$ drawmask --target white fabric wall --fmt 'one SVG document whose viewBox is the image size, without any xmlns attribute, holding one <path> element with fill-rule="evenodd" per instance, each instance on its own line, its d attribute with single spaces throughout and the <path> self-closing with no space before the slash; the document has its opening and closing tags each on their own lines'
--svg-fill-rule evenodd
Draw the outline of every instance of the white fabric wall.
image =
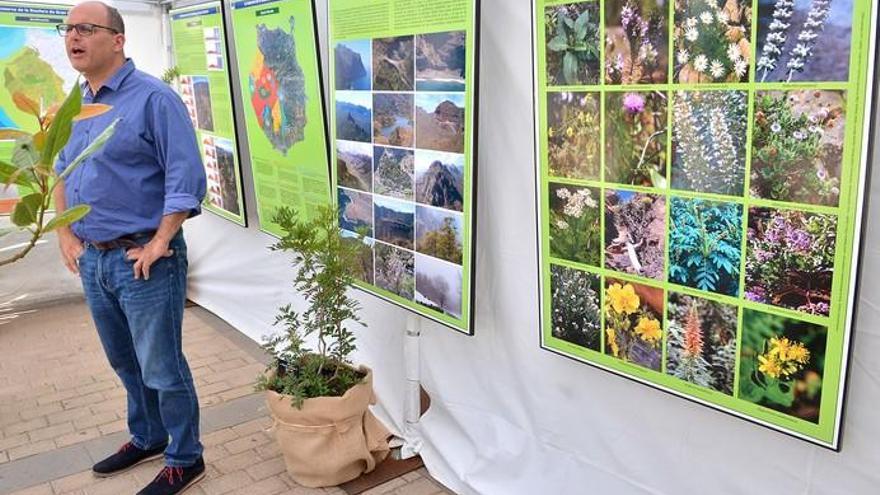
<svg viewBox="0 0 880 495">
<path fill-rule="evenodd" d="M 457 492 L 467 494 L 725 494 L 748 493 L 811 494 L 874 494 L 880 481 L 880 423 L 875 418 L 880 396 L 880 229 L 871 224 L 867 230 L 859 320 L 856 330 L 842 452 L 837 454 L 539 349 L 536 268 L 530 24 L 530 0 L 483 0 L 478 211 L 475 337 L 468 337 L 425 321 L 421 341 L 423 384 L 432 397 L 432 407 L 421 422 L 425 443 L 422 455 L 432 475 Z M 269 331 L 277 306 L 297 299 L 290 286 L 292 274 L 285 256 L 265 249 L 273 240 L 257 230 L 255 217 L 247 230 L 207 213 L 186 224 L 191 266 L 191 297 L 256 340 Z M 402 358 L 406 312 L 362 293 L 363 315 L 370 327 L 359 332 L 357 360 L 374 367 L 380 412 L 393 428 L 401 430 L 404 384 Z M 875 185 L 869 219 L 880 218 L 880 185 Z M 323 2 L 319 2 L 322 31 L 325 25 Z"/>
</svg>

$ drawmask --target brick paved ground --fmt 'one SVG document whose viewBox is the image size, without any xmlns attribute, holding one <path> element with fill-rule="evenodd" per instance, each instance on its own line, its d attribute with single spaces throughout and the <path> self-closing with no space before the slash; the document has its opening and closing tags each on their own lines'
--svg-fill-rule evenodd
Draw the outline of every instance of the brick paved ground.
<svg viewBox="0 0 880 495">
<path fill-rule="evenodd" d="M 0 492 L 17 494 L 133 494 L 158 472 L 162 462 L 158 460 L 111 479 L 95 479 L 87 468 L 93 460 L 125 440 L 125 392 L 106 360 L 83 301 L 43 308 L 15 319 L 0 320 L 0 347 Z M 266 429 L 271 422 L 252 387 L 253 378 L 263 369 L 258 346 L 202 308 L 188 308 L 184 320 L 184 347 L 194 375 L 202 409 L 207 478 L 186 494 L 207 495 L 231 493 L 254 495 L 291 494 L 342 494 L 341 489 L 310 489 L 299 486 L 287 475 L 273 436 Z M 450 494 L 422 468 L 364 493 L 375 495 L 383 493 L 414 495 Z M 79 466 L 78 472 L 56 477 L 52 466 Z M 11 484 L 17 475 L 18 487 Z"/>
</svg>

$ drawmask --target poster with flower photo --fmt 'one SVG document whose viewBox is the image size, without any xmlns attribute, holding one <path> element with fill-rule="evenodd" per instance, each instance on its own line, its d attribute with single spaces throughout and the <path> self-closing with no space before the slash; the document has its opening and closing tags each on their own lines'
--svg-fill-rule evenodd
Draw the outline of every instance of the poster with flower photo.
<svg viewBox="0 0 880 495">
<path fill-rule="evenodd" d="M 862 217 L 867 172 L 878 6 L 870 0 L 533 0 L 536 161 L 541 328 L 541 345 L 545 349 L 810 442 L 839 451 L 850 341 L 853 329 Z"/>
<path fill-rule="evenodd" d="M 420 8 L 425 2 L 406 0 L 379 2 L 368 0 L 330 0 L 329 10 L 332 170 L 340 226 L 347 241 L 360 246 L 362 264 L 355 283 L 361 289 L 463 333 L 473 333 L 473 234 L 477 81 L 476 77 L 478 0 L 433 0 L 429 9 Z M 568 159 L 559 165 L 576 174 L 592 166 Z"/>
</svg>

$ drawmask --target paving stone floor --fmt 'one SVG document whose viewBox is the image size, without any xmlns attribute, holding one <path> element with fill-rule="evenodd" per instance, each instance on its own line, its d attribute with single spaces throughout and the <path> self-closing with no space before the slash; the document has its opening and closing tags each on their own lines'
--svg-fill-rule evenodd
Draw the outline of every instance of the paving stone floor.
<svg viewBox="0 0 880 495">
<path fill-rule="evenodd" d="M 89 466 L 127 441 L 125 418 L 125 392 L 105 358 L 84 302 L 77 300 L 20 312 L 13 306 L 0 306 L 0 494 L 32 495 L 53 494 L 121 495 L 136 492 L 162 468 L 160 459 L 108 480 L 93 478 Z M 299 486 L 288 476 L 272 434 L 266 430 L 271 424 L 260 394 L 253 393 L 252 381 L 262 369 L 265 359 L 258 345 L 206 310 L 194 306 L 186 310 L 184 321 L 184 350 L 193 373 L 200 401 L 207 476 L 186 495 L 242 494 L 253 495 L 293 494 L 345 494 L 338 488 L 312 489 Z M 372 489 L 365 494 L 426 495 L 451 494 L 422 468 Z"/>
</svg>

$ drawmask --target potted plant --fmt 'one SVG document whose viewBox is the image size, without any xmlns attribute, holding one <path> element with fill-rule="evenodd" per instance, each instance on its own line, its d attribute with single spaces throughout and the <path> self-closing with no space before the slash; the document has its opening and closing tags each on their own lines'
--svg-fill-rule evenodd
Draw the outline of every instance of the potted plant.
<svg viewBox="0 0 880 495">
<path fill-rule="evenodd" d="M 346 482 L 372 470 L 388 453 L 389 432 L 371 413 L 368 406 L 374 402 L 371 370 L 363 366 L 355 368 L 349 358 L 355 347 L 355 337 L 346 323 L 363 324 L 358 317 L 359 303 L 347 294 L 353 280 L 358 252 L 363 246 L 362 235 L 355 239 L 342 237 L 334 208 L 325 205 L 311 220 L 303 220 L 294 209 L 281 208 L 272 219 L 283 231 L 283 237 L 270 249 L 293 253 L 295 272 L 294 286 L 308 306 L 301 314 L 288 305 L 281 308 L 274 324 L 282 326 L 282 331 L 265 338 L 264 347 L 273 359 L 266 373 L 258 378 L 257 389 L 265 391 L 268 406 L 275 423 L 274 429 L 289 473 L 296 482 L 309 487 L 333 486 Z"/>
</svg>

